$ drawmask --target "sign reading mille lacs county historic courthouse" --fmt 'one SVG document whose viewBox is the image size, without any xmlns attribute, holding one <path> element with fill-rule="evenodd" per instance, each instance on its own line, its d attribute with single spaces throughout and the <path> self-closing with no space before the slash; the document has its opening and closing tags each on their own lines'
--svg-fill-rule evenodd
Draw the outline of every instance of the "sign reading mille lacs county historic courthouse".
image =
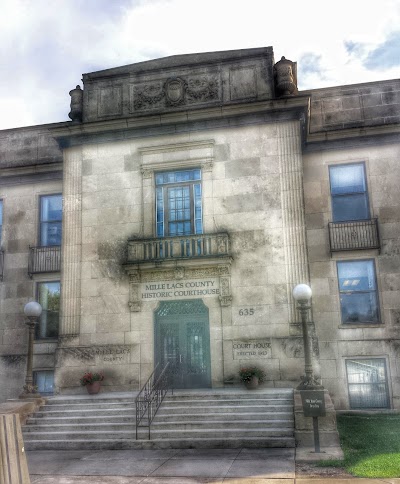
<svg viewBox="0 0 400 484">
<path fill-rule="evenodd" d="M 146 283 L 141 285 L 141 300 L 148 300 L 153 299 L 164 300 L 179 298 L 189 298 L 202 297 L 219 296 L 220 292 L 219 283 L 219 278 L 207 278 L 209 279 L 197 280 L 173 281 L 166 281 L 154 283 Z"/>
</svg>

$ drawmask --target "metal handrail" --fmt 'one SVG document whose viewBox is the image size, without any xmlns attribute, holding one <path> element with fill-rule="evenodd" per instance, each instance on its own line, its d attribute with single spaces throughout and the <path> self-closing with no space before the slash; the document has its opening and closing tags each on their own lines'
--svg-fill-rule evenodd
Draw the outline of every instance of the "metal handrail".
<svg viewBox="0 0 400 484">
<path fill-rule="evenodd" d="M 148 427 L 148 439 L 150 440 L 150 436 L 151 424 L 158 410 L 168 391 L 170 389 L 173 395 L 173 387 L 170 381 L 169 367 L 170 363 L 168 361 L 157 378 L 157 374 L 158 364 L 155 368 L 153 372 L 145 383 L 135 399 L 136 413 L 136 441 L 138 438 L 138 427 Z M 141 425 L 143 421 L 148 422 Z"/>
</svg>

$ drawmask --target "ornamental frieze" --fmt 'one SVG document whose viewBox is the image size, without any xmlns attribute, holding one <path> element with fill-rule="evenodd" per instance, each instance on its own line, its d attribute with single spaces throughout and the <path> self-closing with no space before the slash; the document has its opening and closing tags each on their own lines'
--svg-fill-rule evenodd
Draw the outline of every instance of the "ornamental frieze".
<svg viewBox="0 0 400 484">
<path fill-rule="evenodd" d="M 214 74 L 194 75 L 189 76 L 173 77 L 163 80 L 149 81 L 144 83 L 140 83 L 130 86 L 130 98 L 131 96 L 130 109 L 131 112 L 162 109 L 172 107 L 213 102 L 221 102 L 222 98 L 220 75 L 218 72 Z"/>
</svg>

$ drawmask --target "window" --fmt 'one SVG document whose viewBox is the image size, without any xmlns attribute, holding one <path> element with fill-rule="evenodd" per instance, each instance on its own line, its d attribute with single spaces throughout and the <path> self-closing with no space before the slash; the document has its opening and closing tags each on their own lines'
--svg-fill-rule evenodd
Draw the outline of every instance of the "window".
<svg viewBox="0 0 400 484">
<path fill-rule="evenodd" d="M 61 246 L 62 222 L 62 195 L 49 195 L 40 197 L 40 246 Z"/>
<path fill-rule="evenodd" d="M 387 379 L 385 359 L 381 358 L 350 359 L 346 360 L 346 366 L 348 386 L 350 408 L 389 408 L 389 400 Z"/>
<path fill-rule="evenodd" d="M 368 196 L 365 174 L 365 167 L 363 162 L 355 164 L 332 166 L 329 168 L 330 176 L 330 182 L 332 202 L 332 216 L 334 222 L 358 220 L 366 220 L 370 218 Z"/>
<path fill-rule="evenodd" d="M 60 281 L 55 281 L 53 282 L 46 282 L 38 283 L 38 300 L 42 307 L 42 313 L 37 326 L 36 324 L 36 339 L 57 339 L 59 331 L 59 320 L 60 298 Z"/>
<path fill-rule="evenodd" d="M 54 391 L 54 371 L 42 370 L 44 371 L 34 371 L 33 373 L 34 385 L 37 385 L 39 394 L 52 394 Z"/>
<path fill-rule="evenodd" d="M 351 324 L 364 323 L 379 323 L 379 314 L 375 271 L 374 260 L 358 260 L 356 261 L 342 261 L 337 263 L 342 322 Z"/>
<path fill-rule="evenodd" d="M 201 187 L 201 169 L 192 169 L 190 170 L 185 170 L 157 173 L 155 174 L 156 192 L 156 231 L 157 237 L 186 235 L 203 233 L 202 214 Z"/>
</svg>

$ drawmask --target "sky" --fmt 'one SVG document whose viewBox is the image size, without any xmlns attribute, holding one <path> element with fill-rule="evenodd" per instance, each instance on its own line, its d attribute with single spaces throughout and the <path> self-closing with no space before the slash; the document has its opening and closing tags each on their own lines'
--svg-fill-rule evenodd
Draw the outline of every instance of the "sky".
<svg viewBox="0 0 400 484">
<path fill-rule="evenodd" d="M 82 74 L 171 55 L 272 46 L 276 62 L 283 56 L 297 63 L 299 89 L 308 89 L 381 80 L 400 78 L 400 0 L 336 0 L 332 2 L 317 0 L 239 0 L 0 0 L 0 129 L 49 123 L 69 120 L 68 116 L 70 101 L 69 91 L 82 82 Z"/>
</svg>

